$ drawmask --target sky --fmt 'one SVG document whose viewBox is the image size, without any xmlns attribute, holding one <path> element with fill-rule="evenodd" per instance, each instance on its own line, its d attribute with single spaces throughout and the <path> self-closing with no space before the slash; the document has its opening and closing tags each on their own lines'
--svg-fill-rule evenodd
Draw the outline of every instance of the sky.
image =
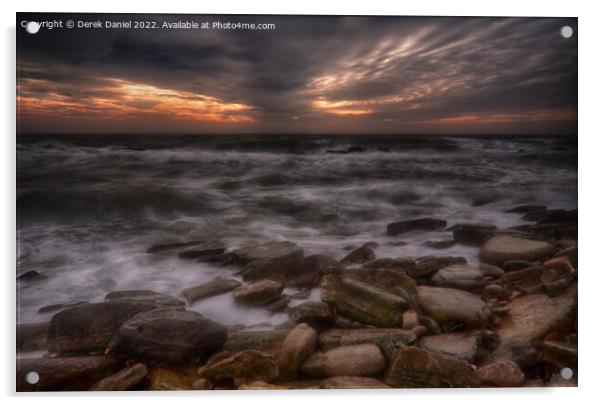
<svg viewBox="0 0 602 405">
<path fill-rule="evenodd" d="M 577 134 L 577 18 L 499 18 L 311 16 L 259 16 L 56 14 L 17 14 L 17 128 L 19 133 L 348 133 L 451 134 Z M 20 22 L 53 20 L 107 21 L 152 20 L 159 22 L 246 22 L 275 24 L 274 30 L 166 29 L 42 29 L 32 36 L 22 28 Z M 571 26 L 575 32 L 569 39 L 560 35 L 562 26 Z"/>
</svg>

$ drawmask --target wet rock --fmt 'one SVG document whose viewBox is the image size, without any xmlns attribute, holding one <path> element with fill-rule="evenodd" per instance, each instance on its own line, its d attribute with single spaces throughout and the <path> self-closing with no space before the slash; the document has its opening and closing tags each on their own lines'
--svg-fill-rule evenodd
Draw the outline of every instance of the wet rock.
<svg viewBox="0 0 602 405">
<path fill-rule="evenodd" d="M 352 264 L 359 264 L 367 262 L 374 260 L 376 256 L 374 252 L 371 248 L 366 246 L 362 246 L 354 250 L 344 257 L 340 262 L 345 265 Z"/>
<path fill-rule="evenodd" d="M 16 341 L 17 351 L 30 351 L 45 350 L 47 345 L 47 334 L 49 327 L 49 322 L 40 322 L 42 323 L 20 324 L 16 326 Z"/>
<path fill-rule="evenodd" d="M 17 280 L 22 281 L 24 281 L 33 282 L 46 280 L 48 277 L 45 275 L 36 271 L 33 270 L 25 272 L 17 277 Z"/>
<path fill-rule="evenodd" d="M 156 391 L 190 390 L 198 377 L 194 372 L 195 370 L 190 367 L 181 368 L 174 369 L 163 366 L 160 366 L 152 371 L 150 378 L 150 384 L 149 389 Z"/>
<path fill-rule="evenodd" d="M 222 348 L 227 338 L 226 329 L 221 325 L 195 312 L 170 308 L 162 308 L 151 311 L 137 314 L 122 325 L 119 330 L 120 338 L 115 351 L 158 361 L 178 363 L 204 357 Z"/>
<path fill-rule="evenodd" d="M 421 337 L 427 334 L 428 334 L 429 330 L 423 325 L 418 325 L 411 329 L 412 333 L 414 333 L 417 338 Z"/>
<path fill-rule="evenodd" d="M 404 233 L 416 231 L 433 231 L 440 230 L 446 227 L 447 222 L 443 220 L 431 218 L 420 218 L 418 219 L 410 220 L 391 223 L 387 226 L 387 234 L 393 236 L 398 235 Z"/>
<path fill-rule="evenodd" d="M 386 361 L 378 346 L 374 344 L 361 344 L 357 345 L 342 346 L 325 352 L 318 352 L 313 354 L 309 358 L 303 365 L 302 370 L 305 375 L 313 377 L 352 376 L 372 376 L 379 375 L 386 368 Z"/>
<path fill-rule="evenodd" d="M 421 316 L 421 324 L 425 326 L 431 334 L 437 335 L 442 333 L 442 331 L 438 323 L 433 319 L 427 316 L 422 315 L 424 316 Z"/>
<path fill-rule="evenodd" d="M 227 352 L 233 353 L 247 350 L 270 351 L 274 351 L 279 350 L 282 343 L 290 331 L 286 329 L 277 329 L 279 330 L 263 331 L 239 331 L 228 334 L 226 343 L 223 349 Z"/>
<path fill-rule="evenodd" d="M 415 327 L 420 325 L 420 319 L 418 313 L 413 309 L 409 309 L 404 312 L 402 317 L 403 319 L 402 325 L 404 330 L 411 330 Z"/>
<path fill-rule="evenodd" d="M 389 269 L 363 269 L 353 270 L 350 274 L 352 277 L 366 283 L 385 290 L 401 297 L 410 303 L 414 303 L 417 295 L 417 286 L 415 280 L 408 276 L 404 271 Z"/>
<path fill-rule="evenodd" d="M 454 239 L 456 243 L 473 246 L 480 246 L 486 242 L 489 239 L 494 236 L 497 229 L 497 227 L 489 224 L 460 224 L 454 227 L 453 232 Z"/>
<path fill-rule="evenodd" d="M 434 353 L 412 346 L 401 346 L 389 366 L 385 376 L 384 382 L 391 386 L 401 388 L 432 388 L 447 387 L 451 388 L 462 387 L 466 388 L 477 387 L 481 384 L 473 368 L 467 363 L 459 359 Z"/>
<path fill-rule="evenodd" d="M 483 275 L 483 276 L 487 277 L 498 278 L 505 274 L 504 270 L 496 266 L 490 265 L 484 263 L 480 263 L 479 265 L 479 269 Z"/>
<path fill-rule="evenodd" d="M 97 381 L 115 372 L 119 366 L 119 362 L 114 358 L 106 356 L 82 356 L 78 357 L 50 357 L 17 359 L 17 391 L 85 390 L 87 390 Z M 39 381 L 35 384 L 29 384 L 26 380 L 26 375 L 31 372 L 36 372 L 39 376 Z"/>
<path fill-rule="evenodd" d="M 274 301 L 280 299 L 284 287 L 281 283 L 270 280 L 263 280 L 241 286 L 234 291 L 233 297 L 236 302 L 246 305 L 258 306 L 262 306 Z"/>
<path fill-rule="evenodd" d="M 199 244 L 203 244 L 203 241 L 191 241 L 187 242 L 173 242 L 161 243 L 153 245 L 147 249 L 146 253 L 159 253 L 167 251 L 178 250 L 185 248 L 191 247 Z"/>
<path fill-rule="evenodd" d="M 560 273 L 568 275 L 571 275 L 575 273 L 575 270 L 569 258 L 565 256 L 559 256 L 551 259 L 543 263 L 544 269 L 549 270 L 556 270 Z"/>
<path fill-rule="evenodd" d="M 151 305 L 157 307 L 167 307 L 171 306 L 182 307 L 186 304 L 178 298 L 148 290 L 124 290 L 122 291 L 116 291 L 106 294 L 105 301 L 116 302 L 124 301 L 136 303 L 141 303 Z"/>
<path fill-rule="evenodd" d="M 522 270 L 526 268 L 534 266 L 533 265 L 533 263 L 528 261 L 522 260 L 508 260 L 503 263 L 503 271 L 508 272 Z"/>
<path fill-rule="evenodd" d="M 419 343 L 419 347 L 430 352 L 451 356 L 458 358 L 469 363 L 473 363 L 484 354 L 482 346 L 483 336 L 479 333 L 468 333 L 462 332 L 460 333 L 449 333 L 437 335 L 426 336 L 420 339 Z"/>
<path fill-rule="evenodd" d="M 278 363 L 281 378 L 288 380 L 292 380 L 297 378 L 303 364 L 316 350 L 318 338 L 318 335 L 315 329 L 305 323 L 301 323 L 294 328 L 286 337 L 282 345 L 281 353 L 278 359 Z"/>
<path fill-rule="evenodd" d="M 178 254 L 179 257 L 185 259 L 197 259 L 205 257 L 209 257 L 222 254 L 226 251 L 226 247 L 223 242 L 219 241 L 207 241 L 182 249 Z"/>
<path fill-rule="evenodd" d="M 541 347 L 543 358 L 548 361 L 561 366 L 570 367 L 574 369 L 577 367 L 578 359 L 578 350 L 576 344 L 567 342 L 549 341 L 544 341 Z"/>
<path fill-rule="evenodd" d="M 472 293 L 456 289 L 424 286 L 418 286 L 418 303 L 425 313 L 439 323 L 444 324 L 450 322 L 460 322 L 468 324 L 476 324 L 485 318 L 484 314 L 486 303 L 480 299 L 480 297 Z"/>
<path fill-rule="evenodd" d="M 467 264 L 466 259 L 462 257 L 438 257 L 428 256 L 417 259 L 415 265 L 411 267 L 407 270 L 407 274 L 411 277 L 417 279 L 428 278 L 441 269 L 456 264 Z"/>
<path fill-rule="evenodd" d="M 496 284 L 505 289 L 515 289 L 529 294 L 538 292 L 542 290 L 544 286 L 541 280 L 541 277 L 544 271 L 543 267 L 539 266 L 534 266 L 521 270 L 510 272 L 501 277 L 496 280 Z"/>
<path fill-rule="evenodd" d="M 511 361 L 501 361 L 487 365 L 480 368 L 476 371 L 477 376 L 480 380 L 483 386 L 503 387 L 519 387 L 523 385 L 525 380 L 525 376 L 519 366 L 515 363 Z"/>
<path fill-rule="evenodd" d="M 325 255 L 312 255 L 304 257 L 297 257 L 275 260 L 257 260 L 247 264 L 242 271 L 244 281 L 255 281 L 267 279 L 280 282 L 287 286 L 312 286 L 318 283 L 322 274 L 336 271 L 342 268 L 341 264 L 335 260 Z"/>
<path fill-rule="evenodd" d="M 334 321 L 334 314 L 328 304 L 321 302 L 312 302 L 308 301 L 290 309 L 289 314 L 290 319 L 296 323 L 306 323 L 317 329 L 321 329 L 330 326 Z"/>
<path fill-rule="evenodd" d="M 86 304 L 66 309 L 56 314 L 52 317 L 48 331 L 48 350 L 52 353 L 79 353 L 104 352 L 117 337 L 119 329 L 123 323 L 139 313 L 148 311 L 156 308 L 156 306 L 147 302 L 137 302 L 117 300 L 100 303 Z"/>
<path fill-rule="evenodd" d="M 268 355 L 254 350 L 246 350 L 230 356 L 210 361 L 206 366 L 199 368 L 199 374 L 208 379 L 214 384 L 226 384 L 231 383 L 237 387 L 243 384 L 249 384 L 257 381 L 270 382 L 274 380 L 278 377 L 279 373 L 278 367 L 273 356 Z"/>
<path fill-rule="evenodd" d="M 577 223 L 569 224 L 543 223 L 545 224 L 531 224 L 516 226 L 509 229 L 527 235 L 531 239 L 546 241 L 552 243 L 556 242 L 563 239 L 576 239 L 578 236 Z"/>
<path fill-rule="evenodd" d="M 485 296 L 498 298 L 499 297 L 503 295 L 505 291 L 500 285 L 494 284 L 489 284 L 483 289 L 483 293 Z"/>
<path fill-rule="evenodd" d="M 547 206 L 539 205 L 520 205 L 512 208 L 506 211 L 508 213 L 522 213 L 522 214 L 534 211 L 538 211 L 545 210 Z"/>
<path fill-rule="evenodd" d="M 324 350 L 330 350 L 340 346 L 354 345 L 371 343 L 378 345 L 385 357 L 389 358 L 393 356 L 399 346 L 413 343 L 416 339 L 415 332 L 394 328 L 360 328 L 358 329 L 332 329 L 320 334 L 319 339 L 319 346 Z"/>
<path fill-rule="evenodd" d="M 196 286 L 185 289 L 180 294 L 185 297 L 189 304 L 192 304 L 199 300 L 234 290 L 242 285 L 240 282 L 230 279 L 217 278 L 209 282 Z"/>
<path fill-rule="evenodd" d="M 235 261 L 241 264 L 245 264 L 255 261 L 278 260 L 284 260 L 303 257 L 303 250 L 295 244 L 291 242 L 276 242 L 270 243 L 241 248 L 231 252 L 231 255 Z"/>
<path fill-rule="evenodd" d="M 286 297 L 285 297 L 275 301 L 274 301 L 267 305 L 266 308 L 269 311 L 273 313 L 281 312 L 287 309 L 288 306 L 291 300 L 290 298 Z"/>
<path fill-rule="evenodd" d="M 57 312 L 61 310 L 81 305 L 86 304 L 89 302 L 81 301 L 72 301 L 74 302 L 70 302 L 58 304 L 54 304 L 42 307 L 38 310 L 38 313 L 44 313 Z"/>
<path fill-rule="evenodd" d="M 336 377 L 331 377 L 324 380 L 320 383 L 320 388 L 325 389 L 387 389 L 391 387 L 376 379 L 368 377 L 346 376 L 338 376 Z"/>
<path fill-rule="evenodd" d="M 467 290 L 472 290 L 482 288 L 484 284 L 482 274 L 478 268 L 470 265 L 461 264 L 459 265 L 454 265 L 446 267 L 440 270 L 432 277 L 432 281 L 438 286 L 455 288 Z"/>
<path fill-rule="evenodd" d="M 414 260 L 409 258 L 379 258 L 363 264 L 363 269 L 386 269 L 391 270 L 404 271 L 411 267 L 415 264 Z"/>
<path fill-rule="evenodd" d="M 341 277 L 335 274 L 331 274 L 323 277 L 321 288 L 321 299 L 335 308 L 337 312 L 354 320 L 364 323 L 382 327 L 392 327 L 401 325 L 403 311 L 407 306 L 407 300 L 399 296 L 382 289 L 349 277 Z"/>
<path fill-rule="evenodd" d="M 486 242 L 481 248 L 479 253 L 479 257 L 482 262 L 494 265 L 502 265 L 509 260 L 518 260 L 535 261 L 548 256 L 553 253 L 553 247 L 548 242 L 523 239 L 504 235 L 494 237 Z"/>
<path fill-rule="evenodd" d="M 428 241 L 423 244 L 424 246 L 436 249 L 445 249 L 450 247 L 454 245 L 456 242 L 455 240 L 441 240 L 437 241 Z"/>
<path fill-rule="evenodd" d="M 148 369 L 143 363 L 138 363 L 133 365 L 99 381 L 90 388 L 91 391 L 124 391 L 131 390 L 148 376 Z"/>
<path fill-rule="evenodd" d="M 545 209 L 541 210 L 535 210 L 528 212 L 523 215 L 523 219 L 530 221 L 535 221 L 540 224 L 563 223 L 577 223 L 578 219 L 578 214 L 577 210 L 553 209 Z"/>
</svg>

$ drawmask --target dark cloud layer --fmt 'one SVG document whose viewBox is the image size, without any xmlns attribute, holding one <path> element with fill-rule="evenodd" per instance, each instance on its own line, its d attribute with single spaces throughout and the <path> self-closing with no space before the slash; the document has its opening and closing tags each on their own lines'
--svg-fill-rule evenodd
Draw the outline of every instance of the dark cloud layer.
<svg viewBox="0 0 602 405">
<path fill-rule="evenodd" d="M 538 18 L 357 17 L 305 16 L 188 16 L 164 15 L 151 18 L 160 21 L 241 21 L 276 24 L 275 31 L 191 30 L 42 30 L 33 36 L 17 29 L 19 129 L 23 132 L 76 132 L 80 131 L 137 132 L 269 132 L 530 133 L 576 133 L 577 85 L 577 19 Z M 151 19 L 138 15 L 43 15 L 19 14 L 17 25 L 23 20 L 138 20 Z M 567 40 L 560 35 L 561 26 L 573 26 L 575 35 Z"/>
</svg>

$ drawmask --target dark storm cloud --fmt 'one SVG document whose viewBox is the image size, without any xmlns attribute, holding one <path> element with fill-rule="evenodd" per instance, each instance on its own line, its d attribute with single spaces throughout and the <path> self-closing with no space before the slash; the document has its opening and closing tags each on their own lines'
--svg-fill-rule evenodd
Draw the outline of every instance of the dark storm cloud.
<svg viewBox="0 0 602 405">
<path fill-rule="evenodd" d="M 437 120 L 451 119 L 448 132 L 463 132 L 466 120 L 480 130 L 490 125 L 490 132 L 503 132 L 508 120 L 523 120 L 525 132 L 559 131 L 574 132 L 576 124 L 577 38 L 564 39 L 560 34 L 560 27 L 569 25 L 576 29 L 576 19 L 533 18 L 355 17 L 253 16 L 170 16 L 161 16 L 160 20 L 239 21 L 275 23 L 274 31 L 180 30 L 50 30 L 30 36 L 19 29 L 17 38 L 20 84 L 37 97 L 43 98 L 45 94 L 60 94 L 62 102 L 113 97 L 115 90 L 106 85 L 114 79 L 182 92 L 184 98 L 199 95 L 215 98 L 221 102 L 248 106 L 246 113 L 254 122 L 245 124 L 252 130 L 280 130 L 322 132 L 369 131 L 427 132 Z M 129 15 L 55 15 L 54 19 L 91 20 L 130 20 Z M 150 103 L 147 99 L 129 103 L 142 109 Z M 18 20 L 40 20 L 40 15 L 22 15 Z M 249 130 L 242 125 L 233 130 Z"/>
</svg>

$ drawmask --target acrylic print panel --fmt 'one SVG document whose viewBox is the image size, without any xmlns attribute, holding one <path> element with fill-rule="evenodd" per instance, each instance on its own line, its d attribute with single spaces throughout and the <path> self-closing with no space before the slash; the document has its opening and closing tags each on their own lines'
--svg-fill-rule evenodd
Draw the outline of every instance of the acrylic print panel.
<svg viewBox="0 0 602 405">
<path fill-rule="evenodd" d="M 17 391 L 295 389 L 571 386 L 577 385 L 577 20 L 573 18 L 496 18 L 234 15 L 24 14 L 17 14 Z"/>
</svg>

